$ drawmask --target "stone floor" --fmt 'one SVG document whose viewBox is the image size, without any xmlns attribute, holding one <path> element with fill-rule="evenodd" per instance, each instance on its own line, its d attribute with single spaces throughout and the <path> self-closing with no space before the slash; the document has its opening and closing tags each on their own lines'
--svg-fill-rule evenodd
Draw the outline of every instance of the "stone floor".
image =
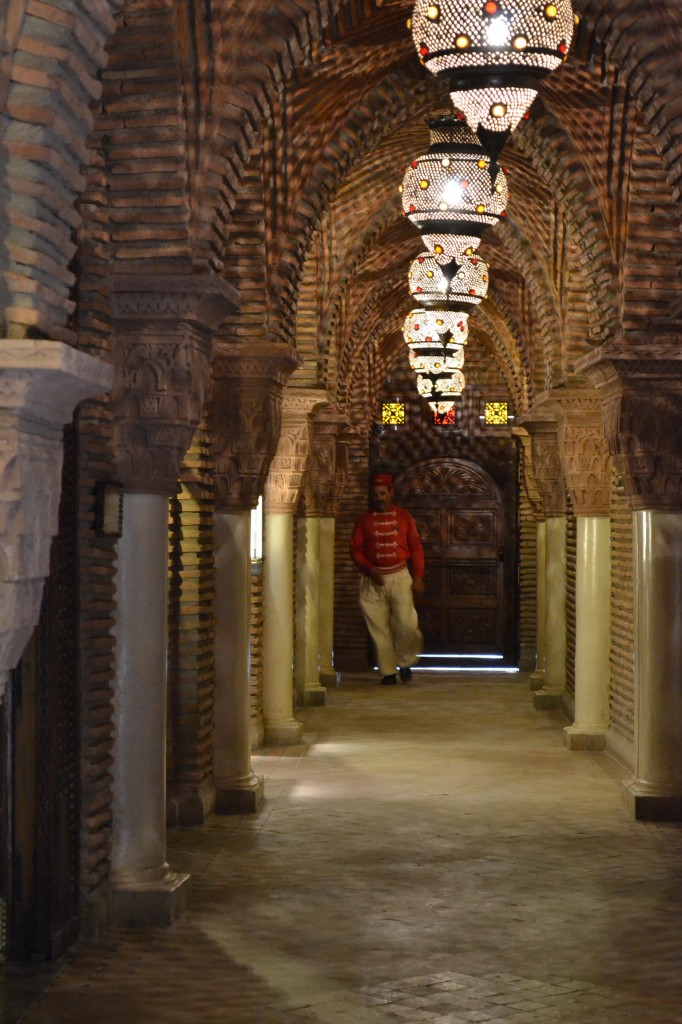
<svg viewBox="0 0 682 1024">
<path fill-rule="evenodd" d="M 112 933 L 62 964 L 20 1018 L 22 1024 L 204 1024 L 461 1024 L 480 1021 L 517 1024 L 682 1024 L 682 826 L 633 823 L 621 803 L 618 769 L 605 755 L 569 752 L 563 747 L 559 712 L 533 712 L 527 676 L 433 675 L 416 671 L 412 684 L 385 689 L 366 677 L 344 678 L 325 706 L 304 709 L 304 745 L 268 751 L 253 762 L 266 779 L 266 804 L 257 817 L 213 818 L 203 829 L 174 832 L 168 841 L 171 865 L 193 873 L 191 912 L 170 929 Z"/>
</svg>

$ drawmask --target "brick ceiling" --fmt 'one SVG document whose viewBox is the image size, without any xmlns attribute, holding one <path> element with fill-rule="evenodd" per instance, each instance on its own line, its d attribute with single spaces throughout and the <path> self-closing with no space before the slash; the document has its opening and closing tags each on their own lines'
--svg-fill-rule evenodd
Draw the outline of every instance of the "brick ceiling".
<svg viewBox="0 0 682 1024">
<path fill-rule="evenodd" d="M 332 390 L 342 408 L 365 410 L 388 368 L 404 355 L 400 326 L 411 304 L 405 278 L 410 260 L 423 248 L 418 235 L 402 216 L 397 188 L 407 162 L 427 148 L 426 116 L 450 110 L 447 91 L 418 64 L 406 24 L 410 2 L 332 4 L 310 0 L 251 1 L 237 5 L 226 0 L 126 0 L 84 6 L 102 38 L 70 56 L 72 93 L 98 75 L 103 89 L 91 89 L 80 125 L 88 157 L 83 184 L 69 180 L 81 217 L 78 267 L 68 266 L 54 293 L 67 295 L 69 275 L 78 275 L 80 306 L 76 315 L 64 297 L 61 329 L 52 318 L 52 336 L 78 328 L 80 345 L 98 347 L 106 333 L 106 276 L 110 271 L 221 272 L 241 291 L 241 312 L 223 325 L 222 340 L 295 345 L 303 361 L 294 381 Z M 490 296 L 472 318 L 470 345 L 485 348 L 519 408 L 527 408 L 549 377 L 556 384 L 567 377 L 584 354 L 604 344 L 651 344 L 670 331 L 682 269 L 679 241 L 682 160 L 682 5 L 675 0 L 574 0 L 581 19 L 569 61 L 545 80 L 531 113 L 504 149 L 511 193 L 508 220 L 485 236 L 480 251 L 491 264 Z M 21 309 L 9 333 L 23 330 Z M 65 223 L 53 232 L 73 233 L 74 223 Z"/>
</svg>

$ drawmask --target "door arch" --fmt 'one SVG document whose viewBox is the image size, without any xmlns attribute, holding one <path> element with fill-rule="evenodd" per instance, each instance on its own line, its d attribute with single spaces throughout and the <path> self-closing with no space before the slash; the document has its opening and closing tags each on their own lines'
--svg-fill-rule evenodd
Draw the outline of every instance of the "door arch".
<svg viewBox="0 0 682 1024">
<path fill-rule="evenodd" d="M 409 510 L 418 525 L 426 556 L 426 590 L 417 607 L 425 640 L 425 664 L 438 664 L 479 665 L 488 657 L 492 665 L 516 665 L 518 660 L 518 553 L 517 480 L 515 472 L 510 471 L 497 481 L 480 465 L 463 457 L 424 461 L 405 470 L 396 477 L 394 485 L 396 503 Z"/>
</svg>

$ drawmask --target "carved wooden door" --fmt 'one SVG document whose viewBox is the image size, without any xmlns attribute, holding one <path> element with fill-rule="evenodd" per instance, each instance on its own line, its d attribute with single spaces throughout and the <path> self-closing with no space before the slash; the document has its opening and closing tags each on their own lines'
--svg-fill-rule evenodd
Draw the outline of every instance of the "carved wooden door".
<svg viewBox="0 0 682 1024">
<path fill-rule="evenodd" d="M 491 664 L 515 665 L 518 657 L 517 594 L 517 495 L 515 473 L 508 472 L 502 487 L 480 466 L 462 459 L 428 461 L 402 473 L 395 481 L 396 503 L 410 510 L 418 526 L 426 556 L 426 593 L 418 602 L 418 611 L 425 642 L 424 653 L 430 657 L 424 664 L 451 664 L 446 656 L 458 655 L 457 664 L 484 664 L 472 655 L 491 657 Z"/>
</svg>

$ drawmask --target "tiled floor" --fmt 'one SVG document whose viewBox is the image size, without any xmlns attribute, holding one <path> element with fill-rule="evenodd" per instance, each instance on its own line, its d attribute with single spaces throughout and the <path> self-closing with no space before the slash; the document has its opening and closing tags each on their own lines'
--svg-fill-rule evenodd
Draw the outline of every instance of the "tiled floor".
<svg viewBox="0 0 682 1024">
<path fill-rule="evenodd" d="M 168 841 L 171 865 L 193 872 L 192 912 L 168 930 L 114 933 L 67 962 L 21 1018 L 23 1024 L 203 1024 L 463 1024 L 468 1021 L 529 1024 L 682 1024 L 682 827 L 631 822 L 621 802 L 617 770 L 604 755 L 568 752 L 562 745 L 560 714 L 533 711 L 526 676 L 434 676 L 416 671 L 412 685 L 384 689 L 366 677 L 346 678 L 324 706 L 305 709 L 304 746 L 274 750 L 254 759 L 255 768 L 266 776 L 266 805 L 257 817 L 213 818 L 204 829 L 175 832 Z"/>
</svg>

